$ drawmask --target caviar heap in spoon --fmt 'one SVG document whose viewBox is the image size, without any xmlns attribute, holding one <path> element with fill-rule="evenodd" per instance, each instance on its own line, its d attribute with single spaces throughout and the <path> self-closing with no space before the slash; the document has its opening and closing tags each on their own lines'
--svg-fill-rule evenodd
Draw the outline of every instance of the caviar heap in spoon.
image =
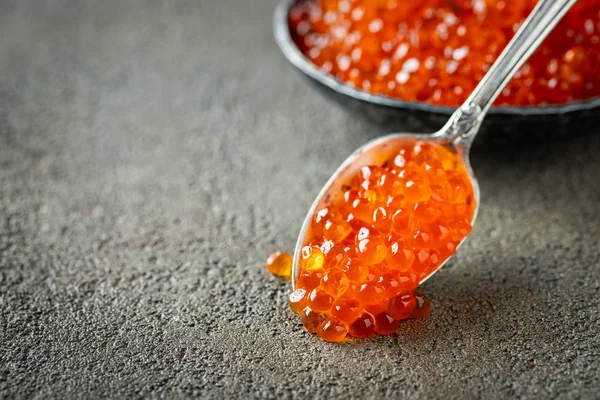
<svg viewBox="0 0 600 400">
<path fill-rule="evenodd" d="M 300 233 L 293 258 L 292 278 L 294 293 L 289 297 L 293 311 L 302 316 L 305 327 L 328 341 L 342 341 L 347 334 L 356 337 L 366 337 L 375 333 L 388 334 L 395 332 L 400 320 L 425 315 L 429 307 L 426 299 L 414 289 L 431 276 L 450 258 L 469 233 L 479 207 L 479 188 L 469 163 L 470 146 L 486 113 L 505 85 L 549 33 L 576 0 L 541 0 L 475 90 L 441 130 L 431 135 L 405 133 L 388 135 L 368 143 L 351 155 L 336 171 L 321 191 L 308 213 Z"/>
</svg>

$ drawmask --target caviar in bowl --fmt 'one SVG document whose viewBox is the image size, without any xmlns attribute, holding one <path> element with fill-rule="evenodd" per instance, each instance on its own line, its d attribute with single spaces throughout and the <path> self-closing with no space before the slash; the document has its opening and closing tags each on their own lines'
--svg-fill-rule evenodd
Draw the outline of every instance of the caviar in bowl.
<svg viewBox="0 0 600 400">
<path fill-rule="evenodd" d="M 305 1 L 282 0 L 276 9 L 274 16 L 274 32 L 276 41 L 285 57 L 326 94 L 360 114 L 383 123 L 387 129 L 399 131 L 405 130 L 432 131 L 441 127 L 461 100 L 459 92 L 454 105 L 451 97 L 436 102 L 434 95 L 439 96 L 440 90 L 437 86 L 443 87 L 443 94 L 458 89 L 441 85 L 434 68 L 429 76 L 425 72 L 421 81 L 426 79 L 433 89 L 428 92 L 410 93 L 410 82 L 401 70 L 392 70 L 390 82 L 395 82 L 393 90 L 383 87 L 368 86 L 353 80 L 350 74 L 331 70 L 327 59 L 314 58 L 308 47 L 298 48 L 298 25 L 294 26 L 294 32 L 290 32 L 290 12 L 299 4 L 310 2 Z M 585 79 L 585 82 L 577 82 L 582 89 L 577 93 L 573 85 L 573 96 L 559 96 L 559 87 L 537 99 L 531 97 L 536 94 L 536 87 L 518 90 L 522 98 L 512 99 L 506 95 L 500 104 L 492 108 L 482 128 L 484 139 L 512 140 L 546 138 L 551 134 L 592 132 L 600 121 L 600 97 L 585 98 L 595 94 L 594 76 L 600 77 L 600 62 L 591 64 L 588 59 L 586 74 L 573 74 L 570 80 Z M 582 21 L 586 30 L 593 24 L 593 29 L 586 40 L 593 45 L 596 35 L 600 41 L 600 14 L 593 19 Z M 354 7 L 361 1 L 347 1 L 325 1 L 336 7 Z M 472 82 L 465 82 L 466 92 L 470 92 L 469 84 L 475 85 L 479 78 L 476 70 L 471 77 Z M 434 5 L 438 3 L 460 5 L 458 0 L 428 1 Z M 581 0 L 592 7 L 600 9 L 600 3 L 595 0 Z M 410 52 L 400 65 L 409 60 L 408 67 L 415 68 Z M 394 53 L 403 52 L 403 46 L 396 41 Z M 367 76 L 368 65 L 362 70 L 354 76 Z M 469 54 L 455 54 L 457 58 L 469 58 Z M 398 5 L 413 3 L 401 0 L 395 0 Z M 473 64 L 477 62 L 476 51 L 472 51 Z M 340 67 L 345 68 L 344 63 L 349 60 L 342 58 Z M 346 56 L 352 57 L 352 52 L 345 48 Z M 423 65 L 427 59 L 416 57 Z M 336 55 L 329 54 L 330 59 L 337 60 Z M 368 24 L 365 29 L 378 29 Z M 479 1 L 483 4 L 500 2 Z M 457 12 L 458 19 L 466 17 Z M 367 6 L 374 3 L 362 1 Z M 313 39 L 319 40 L 318 35 L 313 35 Z M 446 80 L 451 80 L 453 76 L 446 76 Z M 340 36 L 352 34 L 341 32 Z M 323 18 L 333 18 L 331 14 Z M 308 30 L 305 25 L 300 30 Z M 348 16 L 354 11 L 349 9 Z M 511 100 L 516 105 L 508 104 Z"/>
</svg>

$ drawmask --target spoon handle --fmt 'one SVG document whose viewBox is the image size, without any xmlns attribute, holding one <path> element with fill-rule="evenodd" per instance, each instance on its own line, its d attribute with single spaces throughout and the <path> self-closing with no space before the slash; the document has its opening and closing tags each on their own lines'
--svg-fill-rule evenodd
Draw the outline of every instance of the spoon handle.
<svg viewBox="0 0 600 400">
<path fill-rule="evenodd" d="M 497 97 L 518 70 L 532 54 L 577 0 L 540 0 L 507 46 L 469 97 L 461 107 L 455 111 L 447 125 L 442 130 L 447 137 L 453 142 L 469 146 L 472 142 L 485 115 Z"/>
</svg>

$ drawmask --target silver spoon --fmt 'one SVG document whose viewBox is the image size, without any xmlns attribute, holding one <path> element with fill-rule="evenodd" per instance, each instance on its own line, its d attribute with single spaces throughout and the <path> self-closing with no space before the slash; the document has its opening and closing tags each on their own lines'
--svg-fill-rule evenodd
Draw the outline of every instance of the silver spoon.
<svg viewBox="0 0 600 400">
<path fill-rule="evenodd" d="M 474 223 L 479 206 L 480 198 L 479 186 L 470 165 L 469 152 L 471 145 L 487 112 L 497 97 L 512 77 L 537 48 L 571 7 L 575 4 L 577 0 L 540 0 L 502 53 L 463 105 L 456 110 L 442 129 L 432 134 L 395 133 L 371 141 L 361 147 L 346 159 L 325 185 L 310 208 L 299 235 L 294 254 L 292 273 L 292 286 L 296 290 L 296 280 L 300 271 L 299 264 L 300 254 L 314 214 L 316 210 L 326 205 L 330 193 L 342 193 L 342 185 L 364 165 L 381 165 L 383 161 L 395 154 L 400 145 L 412 141 L 431 141 L 448 147 L 461 156 L 467 168 L 475 194 L 476 207 L 471 224 Z M 424 282 L 443 266 L 450 257 L 439 265 L 437 269 L 421 280 L 420 284 Z"/>
</svg>

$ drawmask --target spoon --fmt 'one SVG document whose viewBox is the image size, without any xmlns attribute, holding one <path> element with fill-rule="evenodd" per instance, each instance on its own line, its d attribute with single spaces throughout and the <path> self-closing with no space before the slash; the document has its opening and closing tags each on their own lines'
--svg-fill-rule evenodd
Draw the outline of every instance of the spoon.
<svg viewBox="0 0 600 400">
<path fill-rule="evenodd" d="M 574 5 L 577 0 L 540 0 L 513 38 L 463 105 L 454 112 L 447 123 L 437 132 L 430 134 L 398 133 L 390 134 L 366 143 L 346 159 L 327 182 L 312 205 L 303 223 L 295 248 L 292 272 L 292 286 L 296 290 L 296 280 L 300 270 L 299 262 L 302 248 L 305 243 L 315 211 L 327 204 L 332 194 L 342 192 L 342 187 L 363 165 L 380 165 L 392 155 L 396 153 L 398 148 L 404 144 L 417 141 L 426 141 L 447 147 L 461 157 L 467 168 L 475 196 L 476 206 L 471 223 L 473 224 L 477 215 L 480 199 L 479 185 L 470 166 L 469 153 L 471 145 L 487 112 L 497 97 L 513 76 L 547 36 L 570 8 Z M 432 272 L 421 280 L 420 284 L 424 282 L 442 267 L 452 257 L 448 257 Z M 457 247 L 464 242 L 466 236 Z"/>
</svg>

